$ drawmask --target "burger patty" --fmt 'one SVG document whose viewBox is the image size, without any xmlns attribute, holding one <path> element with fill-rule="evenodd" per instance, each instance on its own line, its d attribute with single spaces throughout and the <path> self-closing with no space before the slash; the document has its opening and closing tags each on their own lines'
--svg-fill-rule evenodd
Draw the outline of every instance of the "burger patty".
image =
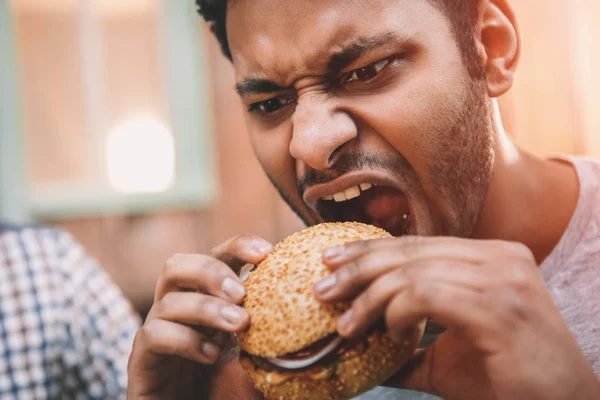
<svg viewBox="0 0 600 400">
<path fill-rule="evenodd" d="M 355 338 L 342 340 L 336 348 L 325 356 L 314 363 L 303 368 L 291 369 L 282 367 L 274 364 L 265 358 L 249 354 L 242 350 L 240 354 L 252 360 L 255 365 L 264 370 L 290 373 L 307 371 L 317 367 L 327 366 L 359 354 L 366 350 L 369 345 L 368 337 L 376 331 L 385 332 L 385 326 L 382 321 L 373 327 L 366 335 Z M 296 352 L 284 355 L 279 359 L 294 360 L 299 360 L 311 357 L 316 354 L 338 337 L 337 332 L 326 337 Z"/>
<path fill-rule="evenodd" d="M 287 354 L 278 359 L 293 360 L 301 360 L 306 359 L 320 352 L 338 337 L 338 334 L 332 334 L 296 352 Z"/>
<path fill-rule="evenodd" d="M 324 367 L 333 364 L 338 360 L 339 360 L 344 353 L 351 350 L 357 350 L 358 353 L 364 350 L 364 339 L 356 339 L 349 341 L 344 341 L 333 351 L 326 356 L 314 363 L 303 368 L 294 369 L 290 369 L 275 365 L 264 358 L 250 355 L 242 351 L 242 354 L 251 359 L 258 367 L 267 371 L 272 371 L 292 373 L 308 371 L 317 367 Z"/>
</svg>

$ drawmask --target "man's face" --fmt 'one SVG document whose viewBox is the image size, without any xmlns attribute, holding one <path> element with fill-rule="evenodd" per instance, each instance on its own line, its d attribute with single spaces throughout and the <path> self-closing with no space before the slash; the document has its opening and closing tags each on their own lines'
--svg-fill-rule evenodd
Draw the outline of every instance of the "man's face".
<svg viewBox="0 0 600 400">
<path fill-rule="evenodd" d="M 484 80 L 470 77 L 462 61 L 460 49 L 445 15 L 426 0 L 234 0 L 228 9 L 227 30 L 236 76 L 237 88 L 247 109 L 247 121 L 254 150 L 265 171 L 288 204 L 309 224 L 324 221 L 361 221 L 379 226 L 398 236 L 405 234 L 471 236 L 491 178 L 493 161 L 491 114 Z"/>
</svg>

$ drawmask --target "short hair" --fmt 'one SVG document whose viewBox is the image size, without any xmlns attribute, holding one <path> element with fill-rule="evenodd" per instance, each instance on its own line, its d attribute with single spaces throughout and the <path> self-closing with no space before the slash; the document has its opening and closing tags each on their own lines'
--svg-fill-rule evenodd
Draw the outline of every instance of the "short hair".
<svg viewBox="0 0 600 400">
<path fill-rule="evenodd" d="M 443 12 L 448 18 L 451 24 L 454 35 L 457 41 L 462 54 L 463 61 L 467 70 L 472 77 L 481 77 L 483 68 L 481 64 L 475 42 L 475 26 L 478 16 L 478 11 L 480 0 L 427 0 L 432 4 Z M 209 23 L 211 30 L 217 39 L 221 47 L 223 54 L 231 61 L 232 57 L 230 48 L 228 42 L 226 28 L 226 18 L 227 8 L 231 0 L 196 0 L 199 14 Z"/>
</svg>

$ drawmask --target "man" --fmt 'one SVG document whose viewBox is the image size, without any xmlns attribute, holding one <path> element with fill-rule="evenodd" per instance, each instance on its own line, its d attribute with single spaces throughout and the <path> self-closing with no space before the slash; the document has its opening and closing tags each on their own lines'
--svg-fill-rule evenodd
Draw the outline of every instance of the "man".
<svg viewBox="0 0 600 400">
<path fill-rule="evenodd" d="M 123 398 L 126 388 L 126 365 L 134 335 L 139 326 L 139 319 L 114 283 L 109 278 L 69 235 L 53 229 L 41 227 L 17 227 L 0 224 L 0 399 L 112 399 Z"/>
<path fill-rule="evenodd" d="M 519 60 L 520 40 L 515 17 L 508 0 L 199 0 L 200 9 L 233 64 L 255 154 L 284 199 L 309 225 L 325 220 L 357 220 L 382 226 L 398 238 L 349 245 L 323 253 L 333 274 L 315 285 L 315 295 L 324 302 L 352 298 L 352 308 L 339 320 L 338 333 L 348 337 L 360 334 L 378 318 L 384 318 L 391 336 L 397 336 L 419 318 L 429 317 L 448 328 L 427 350 L 420 352 L 390 385 L 432 393 L 446 399 L 600 399 L 600 295 L 600 164 L 580 158 L 541 160 L 514 147 L 503 130 L 496 98 L 510 89 Z M 271 245 L 256 237 L 237 237 L 217 247 L 208 255 L 178 255 L 168 261 L 156 289 L 155 304 L 143 328 L 138 332 L 129 365 L 129 398 L 184 398 L 202 393 L 211 398 L 258 398 L 231 353 L 228 333 L 244 330 L 251 321 L 239 305 L 245 291 L 235 272 L 244 264 L 260 262 L 271 249 Z"/>
</svg>

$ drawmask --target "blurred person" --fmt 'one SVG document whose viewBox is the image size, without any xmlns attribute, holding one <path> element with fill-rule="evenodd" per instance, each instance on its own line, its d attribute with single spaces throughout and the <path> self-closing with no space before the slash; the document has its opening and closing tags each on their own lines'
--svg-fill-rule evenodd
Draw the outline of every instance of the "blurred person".
<svg viewBox="0 0 600 400">
<path fill-rule="evenodd" d="M 140 324 L 139 318 L 121 292 L 94 260 L 87 256 L 81 246 L 68 234 L 52 228 L 37 226 L 21 227 L 0 223 L 0 399 L 111 399 L 124 398 L 126 389 L 126 365 L 134 335 Z"/>
<path fill-rule="evenodd" d="M 351 244 L 323 252 L 332 274 L 315 285 L 315 295 L 324 302 L 352 299 L 352 307 L 338 322 L 338 333 L 345 338 L 359 335 L 381 317 L 394 338 L 420 318 L 431 318 L 447 328 L 428 348 L 420 352 L 388 386 L 412 389 L 450 399 L 600 399 L 600 382 L 600 164 L 594 160 L 576 157 L 537 158 L 512 144 L 502 126 L 497 99 L 511 88 L 518 63 L 521 44 L 515 15 L 508 0 L 234 0 L 197 0 L 201 15 L 210 23 L 226 57 L 232 61 L 253 147 L 266 173 L 287 203 L 309 226 L 323 221 L 355 220 L 379 225 L 397 238 Z M 156 287 L 155 302 L 143 327 L 137 333 L 129 365 L 129 398 L 261 398 L 246 379 L 234 354 L 227 350 L 233 345 L 230 333 L 245 330 L 252 321 L 239 305 L 246 291 L 236 272 L 246 263 L 259 263 L 272 249 L 271 244 L 258 237 L 240 236 L 225 242 L 206 255 L 177 255 L 168 261 Z M 412 398 L 419 395 L 379 388 L 363 398 Z"/>
</svg>

